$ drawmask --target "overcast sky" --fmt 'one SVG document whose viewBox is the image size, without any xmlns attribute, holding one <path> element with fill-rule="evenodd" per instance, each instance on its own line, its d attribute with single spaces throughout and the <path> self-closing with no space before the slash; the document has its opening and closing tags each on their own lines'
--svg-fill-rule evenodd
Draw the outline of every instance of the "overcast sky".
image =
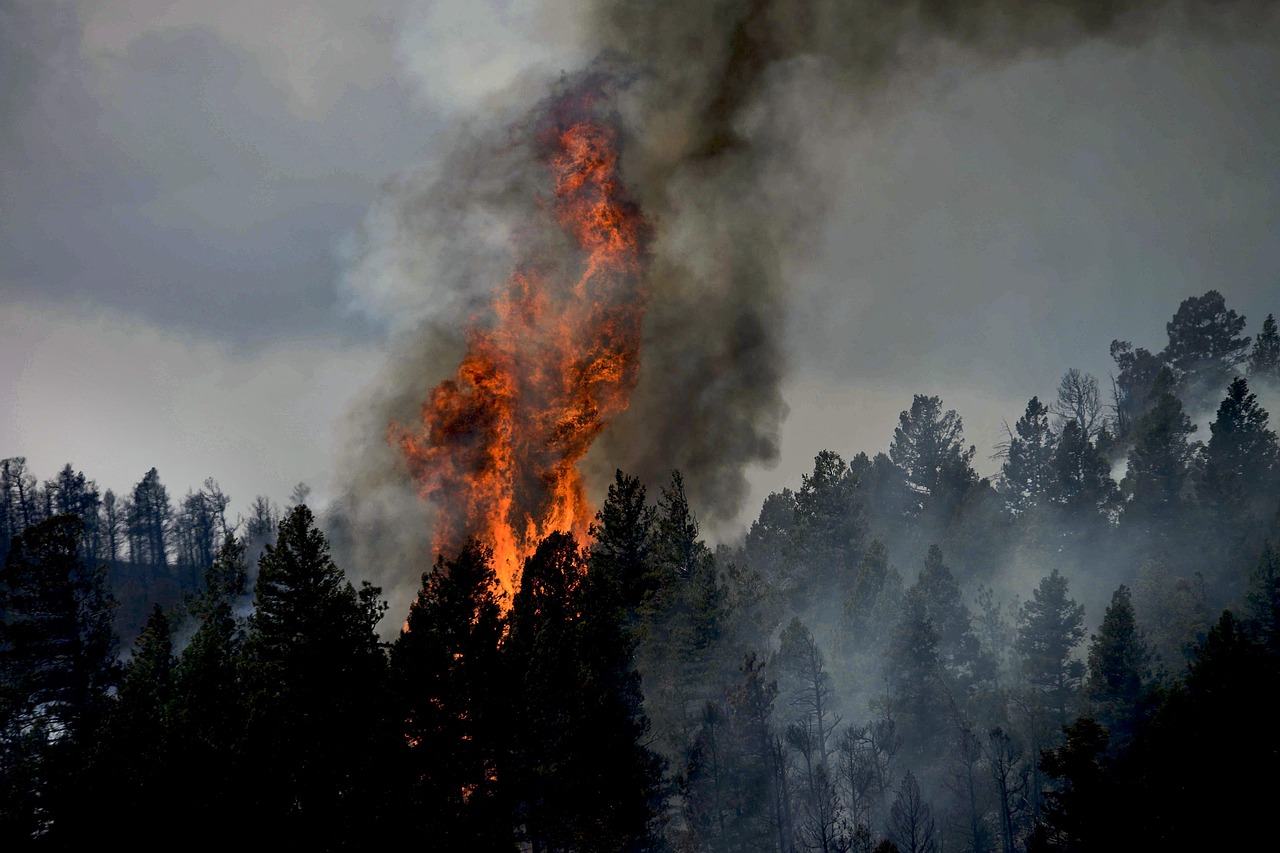
<svg viewBox="0 0 1280 853">
<path fill-rule="evenodd" d="M 455 124 L 482 113 L 589 59 L 572 3 L 472 0 L 429 3 L 261 0 L 0 0 L 0 389 L 0 456 L 24 455 L 41 478 L 70 461 L 103 486 L 126 491 L 153 465 L 175 497 L 215 476 L 241 510 L 260 492 L 282 503 L 298 480 L 310 483 L 321 501 L 331 495 L 345 416 L 396 345 L 397 311 L 369 282 L 345 275 L 365 221 L 388 179 L 430 164 Z M 819 449 L 882 451 L 913 392 L 940 394 L 963 418 L 985 474 L 1003 421 L 1014 421 L 1033 393 L 1049 398 L 1065 369 L 1078 366 L 1106 380 L 1113 337 L 1159 350 L 1167 321 L 1183 298 L 1217 288 L 1256 332 L 1266 313 L 1280 310 L 1280 30 L 1273 16 L 1246 39 L 1153 38 L 1137 48 L 1095 43 L 998 67 L 960 61 L 890 97 L 865 119 L 835 109 L 829 126 L 805 129 L 806 168 L 826 176 L 840 200 L 806 244 L 790 251 L 788 417 L 779 467 L 754 474 L 753 516 L 766 492 L 797 483 Z"/>
</svg>

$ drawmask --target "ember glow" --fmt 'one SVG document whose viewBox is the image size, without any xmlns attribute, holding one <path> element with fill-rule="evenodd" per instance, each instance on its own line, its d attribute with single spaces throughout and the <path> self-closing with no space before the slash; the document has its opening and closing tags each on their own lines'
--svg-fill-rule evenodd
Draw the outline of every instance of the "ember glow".
<svg viewBox="0 0 1280 853">
<path fill-rule="evenodd" d="M 493 548 L 496 572 L 508 596 L 514 592 L 523 561 L 549 532 L 566 530 L 585 538 L 591 517 L 578 464 L 598 434 L 626 407 L 638 374 L 642 323 L 647 297 L 642 285 L 648 227 L 638 209 L 628 201 L 618 175 L 617 134 L 600 110 L 603 95 L 596 89 L 559 99 L 547 112 L 535 141 L 547 174 L 547 195 L 536 208 L 545 221 L 568 237 L 569 251 L 517 249 L 518 264 L 509 279 L 495 291 L 491 307 L 468 328 L 466 353 L 454 376 L 436 386 L 423 405 L 418 425 L 391 424 L 388 438 L 401 448 L 421 496 L 439 506 L 434 545 L 436 552 L 455 552 L 467 536 L 476 536 Z"/>
</svg>

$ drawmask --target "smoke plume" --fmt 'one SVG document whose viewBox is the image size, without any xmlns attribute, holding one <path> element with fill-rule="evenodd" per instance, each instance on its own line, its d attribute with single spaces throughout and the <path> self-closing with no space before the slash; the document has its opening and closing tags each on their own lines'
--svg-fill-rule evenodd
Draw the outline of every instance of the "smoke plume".
<svg viewBox="0 0 1280 853">
<path fill-rule="evenodd" d="M 640 376 L 628 409 L 600 436 L 584 464 L 596 500 L 615 467 L 639 476 L 655 490 L 675 467 L 683 473 L 693 504 L 711 525 L 734 518 L 747 494 L 746 468 L 776 461 L 785 407 L 780 389 L 788 368 L 784 342 L 788 270 L 801 263 L 815 224 L 831 201 L 821 170 L 805 154 L 815 145 L 838 145 L 842 127 L 897 104 L 951 69 L 1004 63 L 1036 52 L 1065 51 L 1091 38 L 1136 45 L 1160 32 L 1199 38 L 1232 38 L 1247 30 L 1271 4 L 1094 0 L 1042 2 L 862 1 L 666 0 L 642 4 L 616 1 L 584 4 L 581 14 L 595 59 L 588 68 L 565 74 L 558 86 L 569 87 L 580 74 L 604 74 L 613 81 L 613 114 L 621 133 L 622 180 L 653 226 Z M 541 172 L 534 160 L 529 134 L 547 94 L 531 76 L 460 128 L 433 169 L 395 181 L 370 217 L 367 239 L 350 277 L 364 304 L 396 315 L 396 351 L 383 379 L 352 422 L 351 489 L 340 510 L 349 540 L 360 545 L 359 565 L 399 578 L 406 564 L 426 568 L 429 533 L 420 527 L 391 535 L 387 511 L 422 522 L 422 508 L 395 506 L 410 493 L 394 450 L 384 441 L 387 423 L 411 419 L 433 386 L 453 372 L 463 349 L 463 330 L 512 268 L 511 238 L 533 217 Z"/>
</svg>

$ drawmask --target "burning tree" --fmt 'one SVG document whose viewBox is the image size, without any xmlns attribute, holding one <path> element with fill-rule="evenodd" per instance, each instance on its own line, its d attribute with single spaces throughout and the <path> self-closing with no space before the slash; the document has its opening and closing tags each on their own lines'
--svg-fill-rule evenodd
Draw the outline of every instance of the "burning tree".
<svg viewBox="0 0 1280 853">
<path fill-rule="evenodd" d="M 647 297 L 641 283 L 649 227 L 637 208 L 629 202 L 619 177 L 616 132 L 602 112 L 603 81 L 593 80 L 551 104 L 535 136 L 538 157 L 547 169 L 548 194 L 540 203 L 541 216 L 570 240 L 568 253 L 520 249 L 521 259 L 507 282 L 495 292 L 491 308 L 472 322 L 464 356 L 454 376 L 436 386 L 422 407 L 420 424 L 391 424 L 388 438 L 400 447 L 422 496 L 439 503 L 435 550 L 453 552 L 472 534 L 493 549 L 497 574 L 508 596 L 514 593 L 520 566 L 550 532 L 567 531 L 585 539 L 592 518 L 577 465 L 602 429 L 625 408 L 638 374 L 642 319 Z"/>
</svg>

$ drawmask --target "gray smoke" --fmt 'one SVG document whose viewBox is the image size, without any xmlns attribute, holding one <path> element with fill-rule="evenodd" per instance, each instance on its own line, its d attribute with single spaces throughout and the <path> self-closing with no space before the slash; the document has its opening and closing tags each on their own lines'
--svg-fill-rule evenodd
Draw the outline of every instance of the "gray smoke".
<svg viewBox="0 0 1280 853">
<path fill-rule="evenodd" d="M 776 461 L 785 407 L 780 389 L 788 368 L 784 343 L 789 271 L 802 263 L 832 191 L 810 152 L 866 117 L 894 109 L 922 87 L 945 85 L 947 74 L 1069 48 L 1093 38 L 1134 45 L 1158 34 L 1225 40 L 1248 32 L 1273 4 L 1088 0 L 1044 2 L 858 1 L 662 0 L 646 3 L 614 1 L 584 4 L 583 12 L 597 57 L 591 68 L 616 80 L 615 112 L 623 130 L 623 175 L 629 189 L 655 227 L 641 375 L 628 411 L 601 436 L 586 461 L 597 500 L 616 467 L 638 475 L 654 490 L 679 468 L 698 512 L 712 525 L 734 518 L 747 494 L 746 468 Z M 350 541 L 364 543 L 359 564 L 402 581 L 405 565 L 426 568 L 429 537 L 421 507 L 396 507 L 394 498 L 411 492 L 384 437 L 389 420 L 411 421 L 430 388 L 454 371 L 461 349 L 461 331 L 511 270 L 509 237 L 529 219 L 541 174 L 526 145 L 528 114 L 507 106 L 460 129 L 437 169 L 395 182 L 370 220 L 369 236 L 352 274 L 363 294 L 394 293 L 404 309 L 394 362 L 355 420 L 349 495 L 342 505 Z M 529 79 L 501 102 L 535 104 L 546 95 Z M 414 528 L 394 535 L 386 513 L 410 515 Z"/>
<path fill-rule="evenodd" d="M 1263 5 L 1240 4 L 1135 2 L 925 2 L 730 0 L 668 3 L 605 2 L 590 12 L 603 54 L 637 77 L 621 101 L 629 136 L 623 151 L 627 180 L 658 225 L 642 379 L 627 415 L 600 440 L 597 476 L 620 466 L 655 485 L 664 482 L 669 468 L 681 469 L 697 507 L 713 525 L 734 518 L 746 492 L 745 467 L 775 461 L 785 407 L 779 390 L 788 366 L 783 344 L 788 296 L 787 268 L 798 262 L 832 199 L 824 196 L 824 176 L 808 163 L 805 149 L 859 117 L 889 108 L 953 67 L 1009 61 L 1033 51 L 1062 51 L 1092 37 L 1137 43 L 1167 28 L 1202 37 L 1230 37 L 1243 31 Z"/>
</svg>

